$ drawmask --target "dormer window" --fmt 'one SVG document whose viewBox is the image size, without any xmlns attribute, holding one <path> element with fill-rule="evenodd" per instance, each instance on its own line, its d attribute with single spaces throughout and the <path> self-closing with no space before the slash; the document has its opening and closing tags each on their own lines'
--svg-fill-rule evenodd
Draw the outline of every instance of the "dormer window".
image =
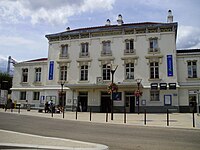
<svg viewBox="0 0 200 150">
<path fill-rule="evenodd" d="M 81 46 L 81 50 L 80 57 L 88 57 L 89 55 L 89 44 L 87 43 L 82 43 Z"/>
<path fill-rule="evenodd" d="M 159 52 L 158 43 L 158 38 L 150 38 L 149 41 L 149 52 Z"/>
<path fill-rule="evenodd" d="M 60 56 L 61 58 L 65 57 L 63 58 L 68 57 L 68 45 L 67 44 L 65 45 L 61 45 L 61 49 Z"/>
</svg>

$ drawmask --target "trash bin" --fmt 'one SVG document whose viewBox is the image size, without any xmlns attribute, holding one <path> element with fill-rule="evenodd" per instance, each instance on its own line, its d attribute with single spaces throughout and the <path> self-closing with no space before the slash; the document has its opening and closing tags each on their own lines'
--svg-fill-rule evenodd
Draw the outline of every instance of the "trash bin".
<svg viewBox="0 0 200 150">
<path fill-rule="evenodd" d="M 29 104 L 27 104 L 27 111 L 30 111 L 31 109 L 31 105 Z"/>
</svg>

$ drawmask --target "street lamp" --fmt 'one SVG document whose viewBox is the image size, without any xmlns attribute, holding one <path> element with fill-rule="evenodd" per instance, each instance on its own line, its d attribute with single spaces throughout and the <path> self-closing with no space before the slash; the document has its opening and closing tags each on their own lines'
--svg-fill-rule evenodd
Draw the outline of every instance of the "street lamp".
<svg viewBox="0 0 200 150">
<path fill-rule="evenodd" d="M 114 74 L 118 66 L 119 65 L 111 65 L 111 73 L 112 77 L 111 75 L 112 82 L 112 86 L 114 82 Z M 111 120 L 113 120 L 113 88 L 111 88 Z"/>
<path fill-rule="evenodd" d="M 139 98 L 142 94 L 142 93 L 139 88 L 141 83 L 142 79 L 136 79 L 137 85 L 137 91 L 135 92 L 137 105 L 138 105 L 138 116 L 139 114 L 139 106 L 140 102 L 139 104 Z"/>
<path fill-rule="evenodd" d="M 64 81 L 61 81 L 61 98 L 62 102 L 63 114 L 63 119 L 64 117 L 64 106 L 65 108 L 64 104 L 63 93 L 63 88 L 65 83 L 65 79 Z"/>
</svg>

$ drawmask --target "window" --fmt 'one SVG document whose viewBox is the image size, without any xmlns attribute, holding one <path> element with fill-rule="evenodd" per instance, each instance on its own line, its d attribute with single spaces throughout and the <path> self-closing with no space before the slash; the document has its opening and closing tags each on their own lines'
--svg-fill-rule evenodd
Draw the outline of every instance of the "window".
<svg viewBox="0 0 200 150">
<path fill-rule="evenodd" d="M 35 82 L 41 82 L 41 68 L 35 68 Z"/>
<path fill-rule="evenodd" d="M 67 57 L 68 55 L 68 45 L 61 45 L 61 52 L 60 56 L 63 57 Z"/>
<path fill-rule="evenodd" d="M 159 77 L 159 63 L 157 62 L 150 62 L 150 79 L 158 79 Z"/>
<path fill-rule="evenodd" d="M 20 92 L 20 100 L 26 100 L 26 92 L 24 91 L 22 92 Z"/>
<path fill-rule="evenodd" d="M 106 64 L 104 65 L 103 66 L 103 80 L 110 80 L 110 77 L 111 69 L 110 65 Z"/>
<path fill-rule="evenodd" d="M 189 61 L 187 62 L 188 68 L 188 78 L 197 78 L 197 61 Z"/>
<path fill-rule="evenodd" d="M 88 52 L 89 46 L 88 48 L 88 43 L 82 43 L 81 46 L 81 56 L 88 56 Z"/>
<path fill-rule="evenodd" d="M 152 52 L 158 52 L 158 39 L 156 38 L 153 38 L 149 39 L 150 48 L 149 51 Z"/>
<path fill-rule="evenodd" d="M 26 68 L 24 69 L 22 69 L 22 82 L 28 82 L 28 69 Z"/>
<path fill-rule="evenodd" d="M 125 68 L 126 74 L 125 79 L 134 79 L 134 63 L 129 63 L 127 64 L 126 64 Z"/>
<path fill-rule="evenodd" d="M 33 100 L 39 100 L 40 96 L 40 92 L 33 92 Z"/>
<path fill-rule="evenodd" d="M 83 65 L 82 67 L 81 65 L 81 72 L 80 79 L 81 81 L 85 81 L 88 80 L 88 66 L 87 65 Z"/>
<path fill-rule="evenodd" d="M 104 41 L 103 44 L 103 52 L 102 53 L 106 55 L 107 54 L 111 54 L 111 44 L 110 43 L 112 42 L 108 41 Z"/>
<path fill-rule="evenodd" d="M 67 78 L 67 66 L 61 66 L 60 69 L 60 80 L 65 80 L 66 82 Z"/>
<path fill-rule="evenodd" d="M 133 53 L 134 51 L 134 40 L 126 40 L 125 43 L 125 47 L 126 45 L 125 49 L 125 53 Z"/>
<path fill-rule="evenodd" d="M 150 90 L 150 101 L 160 101 L 159 96 L 159 91 L 157 90 L 154 91 L 153 89 L 151 92 Z"/>
</svg>

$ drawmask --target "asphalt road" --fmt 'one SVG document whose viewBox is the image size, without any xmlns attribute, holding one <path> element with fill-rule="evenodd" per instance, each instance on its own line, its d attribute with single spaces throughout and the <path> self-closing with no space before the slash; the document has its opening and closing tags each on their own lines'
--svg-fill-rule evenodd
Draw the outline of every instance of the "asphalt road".
<svg viewBox="0 0 200 150">
<path fill-rule="evenodd" d="M 64 120 L 49 118 L 44 118 L 38 117 L 13 114 L 0 113 L 0 129 L 32 134 L 40 135 L 44 136 L 57 137 L 88 142 L 103 144 L 109 146 L 110 150 L 184 150 L 200 150 L 200 130 L 196 129 L 182 129 L 155 127 L 147 127 L 123 125 L 105 124 L 85 122 L 73 121 Z"/>
</svg>

